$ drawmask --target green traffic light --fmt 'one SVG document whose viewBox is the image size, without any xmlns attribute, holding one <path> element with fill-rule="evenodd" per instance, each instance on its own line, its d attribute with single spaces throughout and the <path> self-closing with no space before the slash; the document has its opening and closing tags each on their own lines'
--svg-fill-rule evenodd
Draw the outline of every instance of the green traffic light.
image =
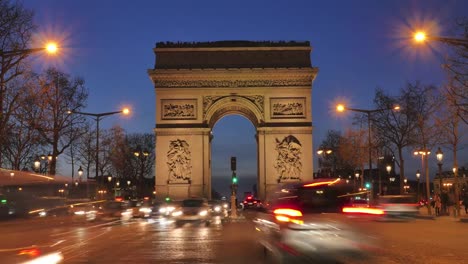
<svg viewBox="0 0 468 264">
<path fill-rule="evenodd" d="M 367 189 L 370 189 L 371 186 L 370 183 L 366 183 L 365 186 Z"/>
<path fill-rule="evenodd" d="M 2 199 L 1 202 L 2 204 L 6 204 L 7 202 L 7 200 L 6 199 Z"/>
<path fill-rule="evenodd" d="M 165 200 L 166 202 L 170 202 L 170 197 L 166 197 Z"/>
<path fill-rule="evenodd" d="M 232 183 L 235 184 L 237 184 L 238 180 L 237 181 L 237 177 L 233 177 L 232 179 Z"/>
</svg>

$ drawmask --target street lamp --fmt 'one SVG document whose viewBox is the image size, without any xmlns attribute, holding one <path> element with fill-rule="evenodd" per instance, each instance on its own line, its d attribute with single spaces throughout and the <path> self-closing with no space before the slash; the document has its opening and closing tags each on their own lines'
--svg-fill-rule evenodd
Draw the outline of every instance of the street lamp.
<svg viewBox="0 0 468 264">
<path fill-rule="evenodd" d="M 420 200 L 419 196 L 420 198 L 420 172 L 418 169 L 416 173 L 417 183 L 417 193 L 418 201 Z"/>
<path fill-rule="evenodd" d="M 106 116 L 123 113 L 121 114 L 128 115 L 130 112 L 129 108 L 125 108 L 119 111 L 118 111 L 99 113 L 89 113 L 85 112 L 73 111 L 69 110 L 68 113 L 71 114 L 77 114 L 94 117 L 94 118 L 96 122 L 96 148 L 95 161 L 96 165 L 95 180 L 98 181 L 99 167 L 99 125 L 101 118 L 102 118 Z"/>
<path fill-rule="evenodd" d="M 138 188 L 141 193 L 143 189 L 142 181 L 143 183 L 144 176 L 145 164 L 146 160 L 149 155 L 149 153 L 146 149 L 142 149 L 141 146 L 137 146 L 137 147 L 133 153 L 136 158 L 137 158 L 139 165 L 139 176 L 137 179 L 137 188 Z"/>
<path fill-rule="evenodd" d="M 47 155 L 42 155 L 36 156 L 36 158 L 34 161 L 34 167 L 37 173 L 47 174 L 48 167 L 50 162 L 52 159 L 52 154 L 50 153 L 46 156 Z"/>
<path fill-rule="evenodd" d="M 438 167 L 439 173 L 439 184 L 440 182 L 439 190 L 439 194 L 443 193 L 442 192 L 442 173 L 443 157 L 443 153 L 441 149 L 440 150 L 440 146 L 436 152 L 436 155 Z"/>
<path fill-rule="evenodd" d="M 58 49 L 58 48 L 57 44 L 53 42 L 48 42 L 44 47 L 27 49 L 15 50 L 5 51 L 0 49 L 0 57 L 3 58 L 11 57 L 16 56 L 23 55 L 27 55 L 38 52 L 45 51 L 49 54 L 53 54 L 57 53 Z"/>
<path fill-rule="evenodd" d="M 443 37 L 437 36 L 428 35 L 424 32 L 423 31 L 419 31 L 414 33 L 413 37 L 414 37 L 415 42 L 419 43 L 423 43 L 429 41 L 436 41 L 455 46 L 461 46 L 468 47 L 468 39 L 464 38 Z"/>
<path fill-rule="evenodd" d="M 359 183 L 359 175 L 360 177 L 359 171 L 356 171 L 355 174 L 355 181 L 354 181 L 355 183 L 357 179 L 357 181 L 359 186 L 361 186 Z"/>
<path fill-rule="evenodd" d="M 81 166 L 80 166 L 78 170 L 78 174 L 80 178 L 81 181 L 81 177 L 83 174 L 83 170 Z"/>
<path fill-rule="evenodd" d="M 347 110 L 355 112 L 363 113 L 367 115 L 368 125 L 368 139 L 369 147 L 368 151 L 369 165 L 369 177 L 372 182 L 373 182 L 372 173 L 372 152 L 371 131 L 371 114 L 373 113 L 385 111 L 390 110 L 399 111 L 401 107 L 397 105 L 387 108 L 376 109 L 370 110 L 351 108 L 349 108 L 342 104 L 338 104 L 335 109 L 339 112 L 343 112 Z M 379 193 L 382 193 L 381 178 L 379 178 Z"/>
<path fill-rule="evenodd" d="M 319 161 L 319 167 L 321 170 L 321 174 L 323 174 L 323 163 L 322 159 L 325 159 L 326 155 L 330 155 L 333 151 L 331 149 L 325 148 L 321 148 L 317 150 L 317 154 L 322 156 L 322 158 L 319 157 L 318 163 Z M 334 163 L 334 158 L 332 161 L 331 167 L 330 169 L 331 173 L 328 173 L 328 176 L 334 176 L 334 168 L 335 164 Z M 323 177 L 322 175 L 321 177 Z"/>
<path fill-rule="evenodd" d="M 429 196 L 430 194 L 430 185 L 429 172 L 428 161 L 427 157 L 431 154 L 431 151 L 423 148 L 423 149 L 418 150 L 414 151 L 414 154 L 415 156 L 420 155 L 421 157 L 421 168 L 424 169 L 426 185 L 426 195 Z M 429 215 L 433 214 L 432 213 L 431 207 L 429 203 L 428 203 L 427 207 Z"/>
</svg>

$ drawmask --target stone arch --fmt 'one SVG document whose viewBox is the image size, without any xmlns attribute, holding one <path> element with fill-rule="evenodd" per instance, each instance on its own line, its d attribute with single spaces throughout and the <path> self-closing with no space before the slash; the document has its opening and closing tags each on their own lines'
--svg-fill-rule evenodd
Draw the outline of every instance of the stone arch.
<svg viewBox="0 0 468 264">
<path fill-rule="evenodd" d="M 228 96 L 213 103 L 206 112 L 205 121 L 211 129 L 213 128 L 216 122 L 220 120 L 223 117 L 230 114 L 239 114 L 247 118 L 257 128 L 263 121 L 263 115 L 260 109 L 253 103 L 247 99 L 243 97 L 239 96 Z"/>
<path fill-rule="evenodd" d="M 154 68 L 147 71 L 153 83 L 156 95 L 156 133 L 155 190 L 157 198 L 170 197 L 175 200 L 193 196 L 211 198 L 211 131 L 215 124 L 223 117 L 230 114 L 237 114 L 245 117 L 256 127 L 257 151 L 257 187 L 260 200 L 264 199 L 282 183 L 303 180 L 309 180 L 313 178 L 312 116 L 311 109 L 312 83 L 318 71 L 311 63 L 310 53 L 312 49 L 309 42 L 272 42 L 221 41 L 197 43 L 158 43 L 155 48 L 156 62 Z"/>
</svg>

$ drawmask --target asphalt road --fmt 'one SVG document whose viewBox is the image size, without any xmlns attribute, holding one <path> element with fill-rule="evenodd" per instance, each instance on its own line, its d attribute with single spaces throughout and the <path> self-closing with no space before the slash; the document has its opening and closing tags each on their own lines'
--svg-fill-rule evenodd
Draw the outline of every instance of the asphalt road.
<svg viewBox="0 0 468 264">
<path fill-rule="evenodd" d="M 180 228 L 159 221 L 135 220 L 125 223 L 120 221 L 96 222 L 79 221 L 71 217 L 48 217 L 35 219 L 0 222 L 0 255 L 1 263 L 18 263 L 10 257 L 23 248 L 29 248 L 34 245 L 46 251 L 58 251 L 62 253 L 65 263 L 206 263 L 269 263 L 263 259 L 263 251 L 256 241 L 256 232 L 252 224 L 248 219 L 253 215 L 248 212 L 246 221 L 231 223 L 218 223 L 208 227 L 187 225 Z M 468 263 L 468 224 L 457 222 L 449 218 L 433 220 L 417 220 L 409 222 L 378 222 L 365 220 L 357 221 L 360 228 L 369 234 L 375 241 L 376 248 L 370 258 L 349 262 L 353 263 Z"/>
</svg>

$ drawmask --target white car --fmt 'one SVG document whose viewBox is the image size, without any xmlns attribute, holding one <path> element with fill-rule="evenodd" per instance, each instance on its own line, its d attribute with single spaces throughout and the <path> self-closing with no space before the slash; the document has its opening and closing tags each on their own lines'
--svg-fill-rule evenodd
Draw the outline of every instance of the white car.
<svg viewBox="0 0 468 264">
<path fill-rule="evenodd" d="M 210 225 L 212 220 L 211 215 L 211 209 L 208 203 L 205 199 L 199 198 L 193 198 L 187 199 L 182 201 L 180 207 L 176 208 L 171 214 L 175 222 L 176 226 L 181 226 L 186 223 L 205 224 L 206 226 Z"/>
</svg>

